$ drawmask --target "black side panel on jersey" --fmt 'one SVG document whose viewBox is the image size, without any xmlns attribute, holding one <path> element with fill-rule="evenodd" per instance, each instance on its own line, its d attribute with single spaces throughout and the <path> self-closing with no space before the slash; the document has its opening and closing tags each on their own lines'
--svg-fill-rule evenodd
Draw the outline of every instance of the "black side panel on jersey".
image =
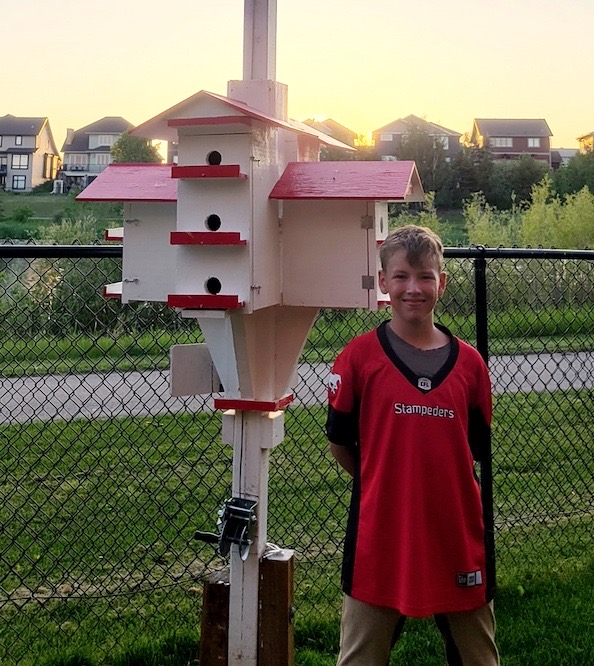
<svg viewBox="0 0 594 666">
<path fill-rule="evenodd" d="M 351 594 L 355 561 L 359 523 L 360 507 L 360 461 L 359 448 L 356 449 L 354 478 L 348 519 L 344 545 L 342 568 L 342 587 L 344 592 L 350 596 Z"/>
<path fill-rule="evenodd" d="M 468 413 L 469 419 L 468 438 L 472 454 L 475 461 L 480 462 L 484 460 L 485 456 L 490 455 L 490 428 L 483 413 L 479 407 L 471 407 Z"/>
<path fill-rule="evenodd" d="M 328 440 L 334 444 L 345 446 L 354 446 L 358 443 L 359 437 L 359 406 L 358 403 L 350 413 L 336 411 L 332 406 L 328 406 L 326 425 L 326 433 Z"/>
</svg>

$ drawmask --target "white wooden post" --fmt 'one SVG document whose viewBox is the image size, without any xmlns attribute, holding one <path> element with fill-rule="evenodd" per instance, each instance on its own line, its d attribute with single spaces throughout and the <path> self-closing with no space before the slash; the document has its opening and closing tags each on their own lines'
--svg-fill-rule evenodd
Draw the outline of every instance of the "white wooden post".
<svg viewBox="0 0 594 666">
<path fill-rule="evenodd" d="M 227 411 L 223 417 L 223 440 L 233 445 L 233 475 L 232 488 L 233 496 L 258 501 L 256 512 L 257 522 L 249 554 L 245 560 L 241 558 L 239 546 L 233 545 L 230 552 L 230 585 L 228 663 L 232 665 L 239 664 L 256 665 L 258 657 L 258 610 L 259 568 L 260 558 L 266 548 L 269 453 L 284 438 L 284 412 Z"/>
<path fill-rule="evenodd" d="M 244 40 L 243 63 L 243 80 L 275 80 L 276 76 L 276 0 L 244 0 Z"/>
<path fill-rule="evenodd" d="M 283 412 L 268 413 L 245 411 L 239 411 L 234 414 L 225 414 L 226 420 L 233 419 L 233 473 L 232 492 L 234 497 L 257 500 L 258 504 L 256 510 L 257 521 L 254 539 L 247 559 L 242 559 L 238 546 L 231 547 L 229 629 L 229 665 L 246 664 L 256 666 L 258 657 L 258 618 L 259 562 L 266 546 L 267 524 L 269 451 L 284 438 Z M 276 75 L 276 0 L 244 0 L 244 30 L 243 81 L 259 81 L 274 80 Z"/>
</svg>

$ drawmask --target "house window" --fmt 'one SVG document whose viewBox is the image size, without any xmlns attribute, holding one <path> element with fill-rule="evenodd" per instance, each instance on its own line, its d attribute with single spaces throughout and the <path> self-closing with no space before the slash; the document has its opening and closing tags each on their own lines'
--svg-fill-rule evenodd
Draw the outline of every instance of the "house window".
<svg viewBox="0 0 594 666">
<path fill-rule="evenodd" d="M 26 176 L 22 175 L 14 175 L 12 178 L 12 190 L 25 190 L 26 186 Z"/>
<path fill-rule="evenodd" d="M 105 166 L 111 163 L 112 159 L 111 155 L 108 153 L 99 153 L 94 156 L 95 158 L 95 162 L 96 164 L 101 166 Z"/>
<path fill-rule="evenodd" d="M 3 139 L 2 135 L 0 135 L 0 148 L 2 145 L 2 139 Z"/>
<path fill-rule="evenodd" d="M 449 150 L 449 137 L 445 136 L 437 136 L 434 138 L 435 144 L 435 145 L 439 145 L 440 144 L 446 151 Z"/>
<path fill-rule="evenodd" d="M 114 144 L 118 137 L 118 135 L 91 135 L 89 138 L 89 149 L 94 149 L 100 147 L 106 146 L 110 147 Z"/>
<path fill-rule="evenodd" d="M 393 139 L 393 134 L 389 133 L 380 133 L 379 138 L 380 141 L 392 141 Z"/>
<path fill-rule="evenodd" d="M 65 155 L 64 159 L 65 165 L 65 169 L 81 171 L 85 170 L 87 162 L 87 156 L 82 154 L 76 154 L 72 153 Z"/>
<path fill-rule="evenodd" d="M 19 146 L 22 145 L 23 141 L 23 137 L 19 135 L 17 136 L 15 136 L 15 145 Z"/>
<path fill-rule="evenodd" d="M 490 143 L 492 147 L 503 148 L 511 148 L 513 145 L 513 141 L 511 137 L 494 137 L 490 139 Z"/>
<path fill-rule="evenodd" d="M 29 156 L 25 154 L 12 154 L 12 169 L 28 169 L 29 165 Z"/>
<path fill-rule="evenodd" d="M 540 138 L 528 138 L 528 147 L 531 148 L 540 148 Z"/>
</svg>

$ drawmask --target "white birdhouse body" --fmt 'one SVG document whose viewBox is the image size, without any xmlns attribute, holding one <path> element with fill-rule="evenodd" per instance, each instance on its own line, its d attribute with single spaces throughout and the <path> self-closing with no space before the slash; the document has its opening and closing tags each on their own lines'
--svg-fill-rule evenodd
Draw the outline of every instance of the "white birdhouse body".
<svg viewBox="0 0 594 666">
<path fill-rule="evenodd" d="M 310 306 L 330 308 L 368 308 L 374 310 L 378 308 L 379 292 L 377 282 L 378 260 L 377 245 L 387 234 L 387 204 L 383 202 L 350 201 L 344 200 L 326 201 L 285 201 L 283 207 L 282 229 L 283 305 Z"/>
<path fill-rule="evenodd" d="M 124 303 L 135 301 L 155 301 L 166 302 L 168 294 L 175 283 L 175 253 L 169 245 L 170 233 L 175 230 L 176 220 L 176 203 L 160 203 L 139 201 L 124 203 L 124 236 L 126 240 L 123 247 L 122 280 L 121 298 Z"/>
<path fill-rule="evenodd" d="M 219 127 L 222 110 L 218 109 L 219 116 L 195 119 L 201 124 L 188 124 L 179 128 L 179 153 L 178 166 L 172 169 L 172 176 L 179 179 L 176 233 L 171 236 L 171 243 L 177 245 L 175 287 L 168 300 L 171 306 L 202 309 L 241 308 L 245 314 L 281 303 L 280 244 L 277 206 L 267 198 L 279 175 L 279 129 L 258 121 L 232 124 L 233 132 L 221 135 Z"/>
</svg>

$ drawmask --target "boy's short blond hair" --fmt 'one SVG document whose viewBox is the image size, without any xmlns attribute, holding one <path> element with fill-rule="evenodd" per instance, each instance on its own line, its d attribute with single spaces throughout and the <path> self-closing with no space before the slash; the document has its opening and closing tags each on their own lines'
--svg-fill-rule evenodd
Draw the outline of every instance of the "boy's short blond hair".
<svg viewBox="0 0 594 666">
<path fill-rule="evenodd" d="M 408 261 L 411 266 L 416 266 L 428 259 L 435 262 L 440 273 L 443 269 L 443 245 L 439 236 L 429 228 L 415 225 L 406 225 L 395 230 L 384 240 L 379 249 L 379 253 L 382 270 L 385 270 L 390 257 L 397 251 L 403 248 L 406 252 Z"/>
</svg>

